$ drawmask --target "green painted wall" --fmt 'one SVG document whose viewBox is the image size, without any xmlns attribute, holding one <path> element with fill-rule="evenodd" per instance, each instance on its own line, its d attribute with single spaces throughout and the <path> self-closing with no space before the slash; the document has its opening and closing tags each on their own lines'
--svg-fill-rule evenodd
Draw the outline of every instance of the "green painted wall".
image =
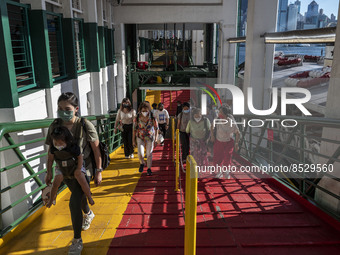
<svg viewBox="0 0 340 255">
<path fill-rule="evenodd" d="M 85 50 L 86 56 L 87 70 L 90 72 L 98 72 L 100 71 L 99 52 L 98 28 L 97 23 L 84 23 L 84 30 Z"/>
<path fill-rule="evenodd" d="M 51 61 L 49 45 L 48 30 L 46 16 L 46 11 L 42 10 L 31 10 L 29 17 L 30 31 L 32 47 L 33 60 L 35 64 L 34 66 L 37 83 L 39 88 L 49 88 L 53 87 L 53 83 Z"/>
<path fill-rule="evenodd" d="M 74 28 L 74 22 L 72 18 L 64 18 L 62 24 L 63 22 L 63 39 L 65 55 L 66 73 L 69 79 L 76 79 L 77 77 L 77 72 L 76 53 L 75 49 Z"/>
</svg>

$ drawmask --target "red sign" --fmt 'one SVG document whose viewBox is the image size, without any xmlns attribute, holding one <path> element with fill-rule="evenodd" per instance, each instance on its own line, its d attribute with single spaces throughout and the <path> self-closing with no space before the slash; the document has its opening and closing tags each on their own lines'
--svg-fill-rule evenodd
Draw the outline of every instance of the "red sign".
<svg viewBox="0 0 340 255">
<path fill-rule="evenodd" d="M 269 141 L 273 141 L 274 139 L 274 134 L 272 129 L 267 129 L 267 136 Z"/>
</svg>

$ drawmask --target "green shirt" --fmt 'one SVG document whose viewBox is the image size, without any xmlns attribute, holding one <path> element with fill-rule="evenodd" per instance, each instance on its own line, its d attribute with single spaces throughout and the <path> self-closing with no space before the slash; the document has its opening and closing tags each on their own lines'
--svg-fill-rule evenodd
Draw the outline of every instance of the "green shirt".
<svg viewBox="0 0 340 255">
<path fill-rule="evenodd" d="M 201 139 L 205 138 L 206 134 L 206 132 L 210 131 L 211 124 L 209 120 L 210 119 L 204 118 L 202 116 L 202 118 L 198 123 L 195 121 L 191 119 L 190 119 L 186 128 L 186 132 L 191 134 L 190 135 L 195 139 Z M 207 128 L 209 130 L 206 130 L 206 126 Z M 206 121 L 206 125 L 205 123 Z"/>
</svg>

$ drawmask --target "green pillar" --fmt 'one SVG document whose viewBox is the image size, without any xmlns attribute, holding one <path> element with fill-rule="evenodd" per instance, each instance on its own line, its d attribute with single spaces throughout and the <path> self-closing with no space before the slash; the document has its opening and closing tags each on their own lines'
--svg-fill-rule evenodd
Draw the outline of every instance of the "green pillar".
<svg viewBox="0 0 340 255">
<path fill-rule="evenodd" d="M 105 50 L 108 50 L 109 61 L 108 59 L 107 62 L 108 63 L 111 65 L 112 65 L 114 61 L 113 62 L 114 58 L 113 45 L 113 33 L 112 29 L 107 29 L 107 37 L 108 41 L 107 46 L 108 44 L 108 49 Z"/>
<path fill-rule="evenodd" d="M 99 26 L 98 29 L 99 44 L 100 62 L 100 67 L 102 68 L 106 67 L 106 62 L 105 49 L 105 27 L 101 26 Z"/>
<path fill-rule="evenodd" d="M 52 69 L 51 62 L 51 58 L 49 44 L 48 30 L 46 16 L 46 11 L 42 10 L 31 10 L 30 12 L 29 19 L 33 58 L 35 64 L 34 67 L 37 83 L 39 88 L 49 88 L 53 87 Z"/>
<path fill-rule="evenodd" d="M 69 78 L 74 79 L 76 79 L 78 75 L 77 74 L 76 52 L 75 46 L 74 21 L 72 18 L 64 18 L 63 21 L 63 39 L 65 56 L 66 72 Z"/>
<path fill-rule="evenodd" d="M 84 31 L 85 49 L 87 69 L 90 72 L 99 72 L 100 70 L 100 62 L 99 49 L 98 28 L 97 23 L 84 23 Z"/>
<path fill-rule="evenodd" d="M 0 108 L 13 108 L 19 105 L 18 94 L 16 79 L 15 68 L 12 47 L 11 41 L 11 37 L 6 3 L 5 1 L 0 1 L 0 54 L 1 58 L 0 65 L 1 94 L 0 99 Z"/>
</svg>

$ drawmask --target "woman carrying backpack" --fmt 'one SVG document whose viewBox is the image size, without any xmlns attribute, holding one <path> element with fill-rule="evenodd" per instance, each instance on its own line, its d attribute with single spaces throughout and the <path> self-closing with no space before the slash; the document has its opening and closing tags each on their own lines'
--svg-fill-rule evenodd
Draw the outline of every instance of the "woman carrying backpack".
<svg viewBox="0 0 340 255">
<path fill-rule="evenodd" d="M 132 143 L 133 137 L 133 121 L 136 116 L 136 112 L 132 107 L 130 100 L 128 98 L 124 98 L 122 101 L 120 108 L 117 113 L 117 115 L 115 123 L 114 132 L 117 133 L 117 124 L 118 126 L 121 121 L 122 127 L 122 136 L 124 147 L 125 158 L 134 158 L 134 154 L 133 141 Z"/>
<path fill-rule="evenodd" d="M 134 148 L 137 144 L 138 150 L 138 155 L 140 163 L 139 172 L 143 172 L 144 167 L 145 163 L 144 158 L 144 151 L 146 148 L 147 162 L 147 174 L 148 176 L 152 175 L 151 166 L 152 168 L 152 155 L 154 144 L 158 137 L 158 124 L 151 111 L 150 104 L 146 103 L 147 102 L 142 102 L 139 107 L 137 117 L 135 118 L 133 132 L 133 144 Z"/>
<path fill-rule="evenodd" d="M 95 128 L 92 123 L 86 120 L 84 124 L 81 118 L 78 117 L 79 106 L 77 97 L 72 92 L 68 92 L 62 94 L 58 99 L 58 118 L 50 125 L 45 143 L 49 146 L 47 164 L 47 174 L 45 178 L 45 181 L 47 185 L 51 184 L 52 176 L 52 171 L 53 155 L 50 150 L 53 145 L 53 142 L 51 134 L 54 129 L 59 126 L 66 127 L 71 133 L 83 155 L 84 163 L 87 175 L 95 168 L 95 172 L 94 181 L 97 186 L 101 184 L 102 180 L 101 168 L 102 162 L 99 146 L 99 142 L 98 135 Z M 92 221 L 95 215 L 90 209 L 85 195 L 81 187 L 76 178 L 72 178 L 63 180 L 68 187 L 71 192 L 69 206 L 71 214 L 72 224 L 74 233 L 74 237 L 71 245 L 69 249 L 69 254 L 80 254 L 83 247 L 83 243 L 81 237 L 81 229 L 85 230 L 89 228 Z M 92 162 L 90 155 L 92 149 L 95 158 L 96 166 L 92 166 Z M 88 176 L 86 176 L 88 182 Z"/>
<path fill-rule="evenodd" d="M 191 154 L 194 158 L 198 166 L 208 166 L 207 149 L 207 142 L 210 136 L 210 129 L 211 125 L 209 119 L 203 116 L 202 118 L 201 109 L 195 107 L 192 111 L 192 117 L 189 121 L 186 128 L 186 132 L 190 134 L 190 150 Z"/>
<path fill-rule="evenodd" d="M 240 133 L 232 115 L 231 116 L 231 111 L 230 107 L 226 106 L 222 106 L 219 111 L 218 119 L 223 119 L 229 121 L 224 124 L 217 124 L 211 131 L 211 139 L 214 144 L 213 149 L 214 153 L 213 158 L 214 165 L 220 165 L 221 167 L 225 166 L 227 167 L 231 165 L 231 162 L 233 150 L 238 151 L 239 147 L 238 142 L 239 144 Z M 222 177 L 222 172 L 218 172 L 216 177 Z M 235 135 L 235 143 L 233 137 L 231 136 Z M 229 175 L 226 176 L 229 177 Z"/>
</svg>

